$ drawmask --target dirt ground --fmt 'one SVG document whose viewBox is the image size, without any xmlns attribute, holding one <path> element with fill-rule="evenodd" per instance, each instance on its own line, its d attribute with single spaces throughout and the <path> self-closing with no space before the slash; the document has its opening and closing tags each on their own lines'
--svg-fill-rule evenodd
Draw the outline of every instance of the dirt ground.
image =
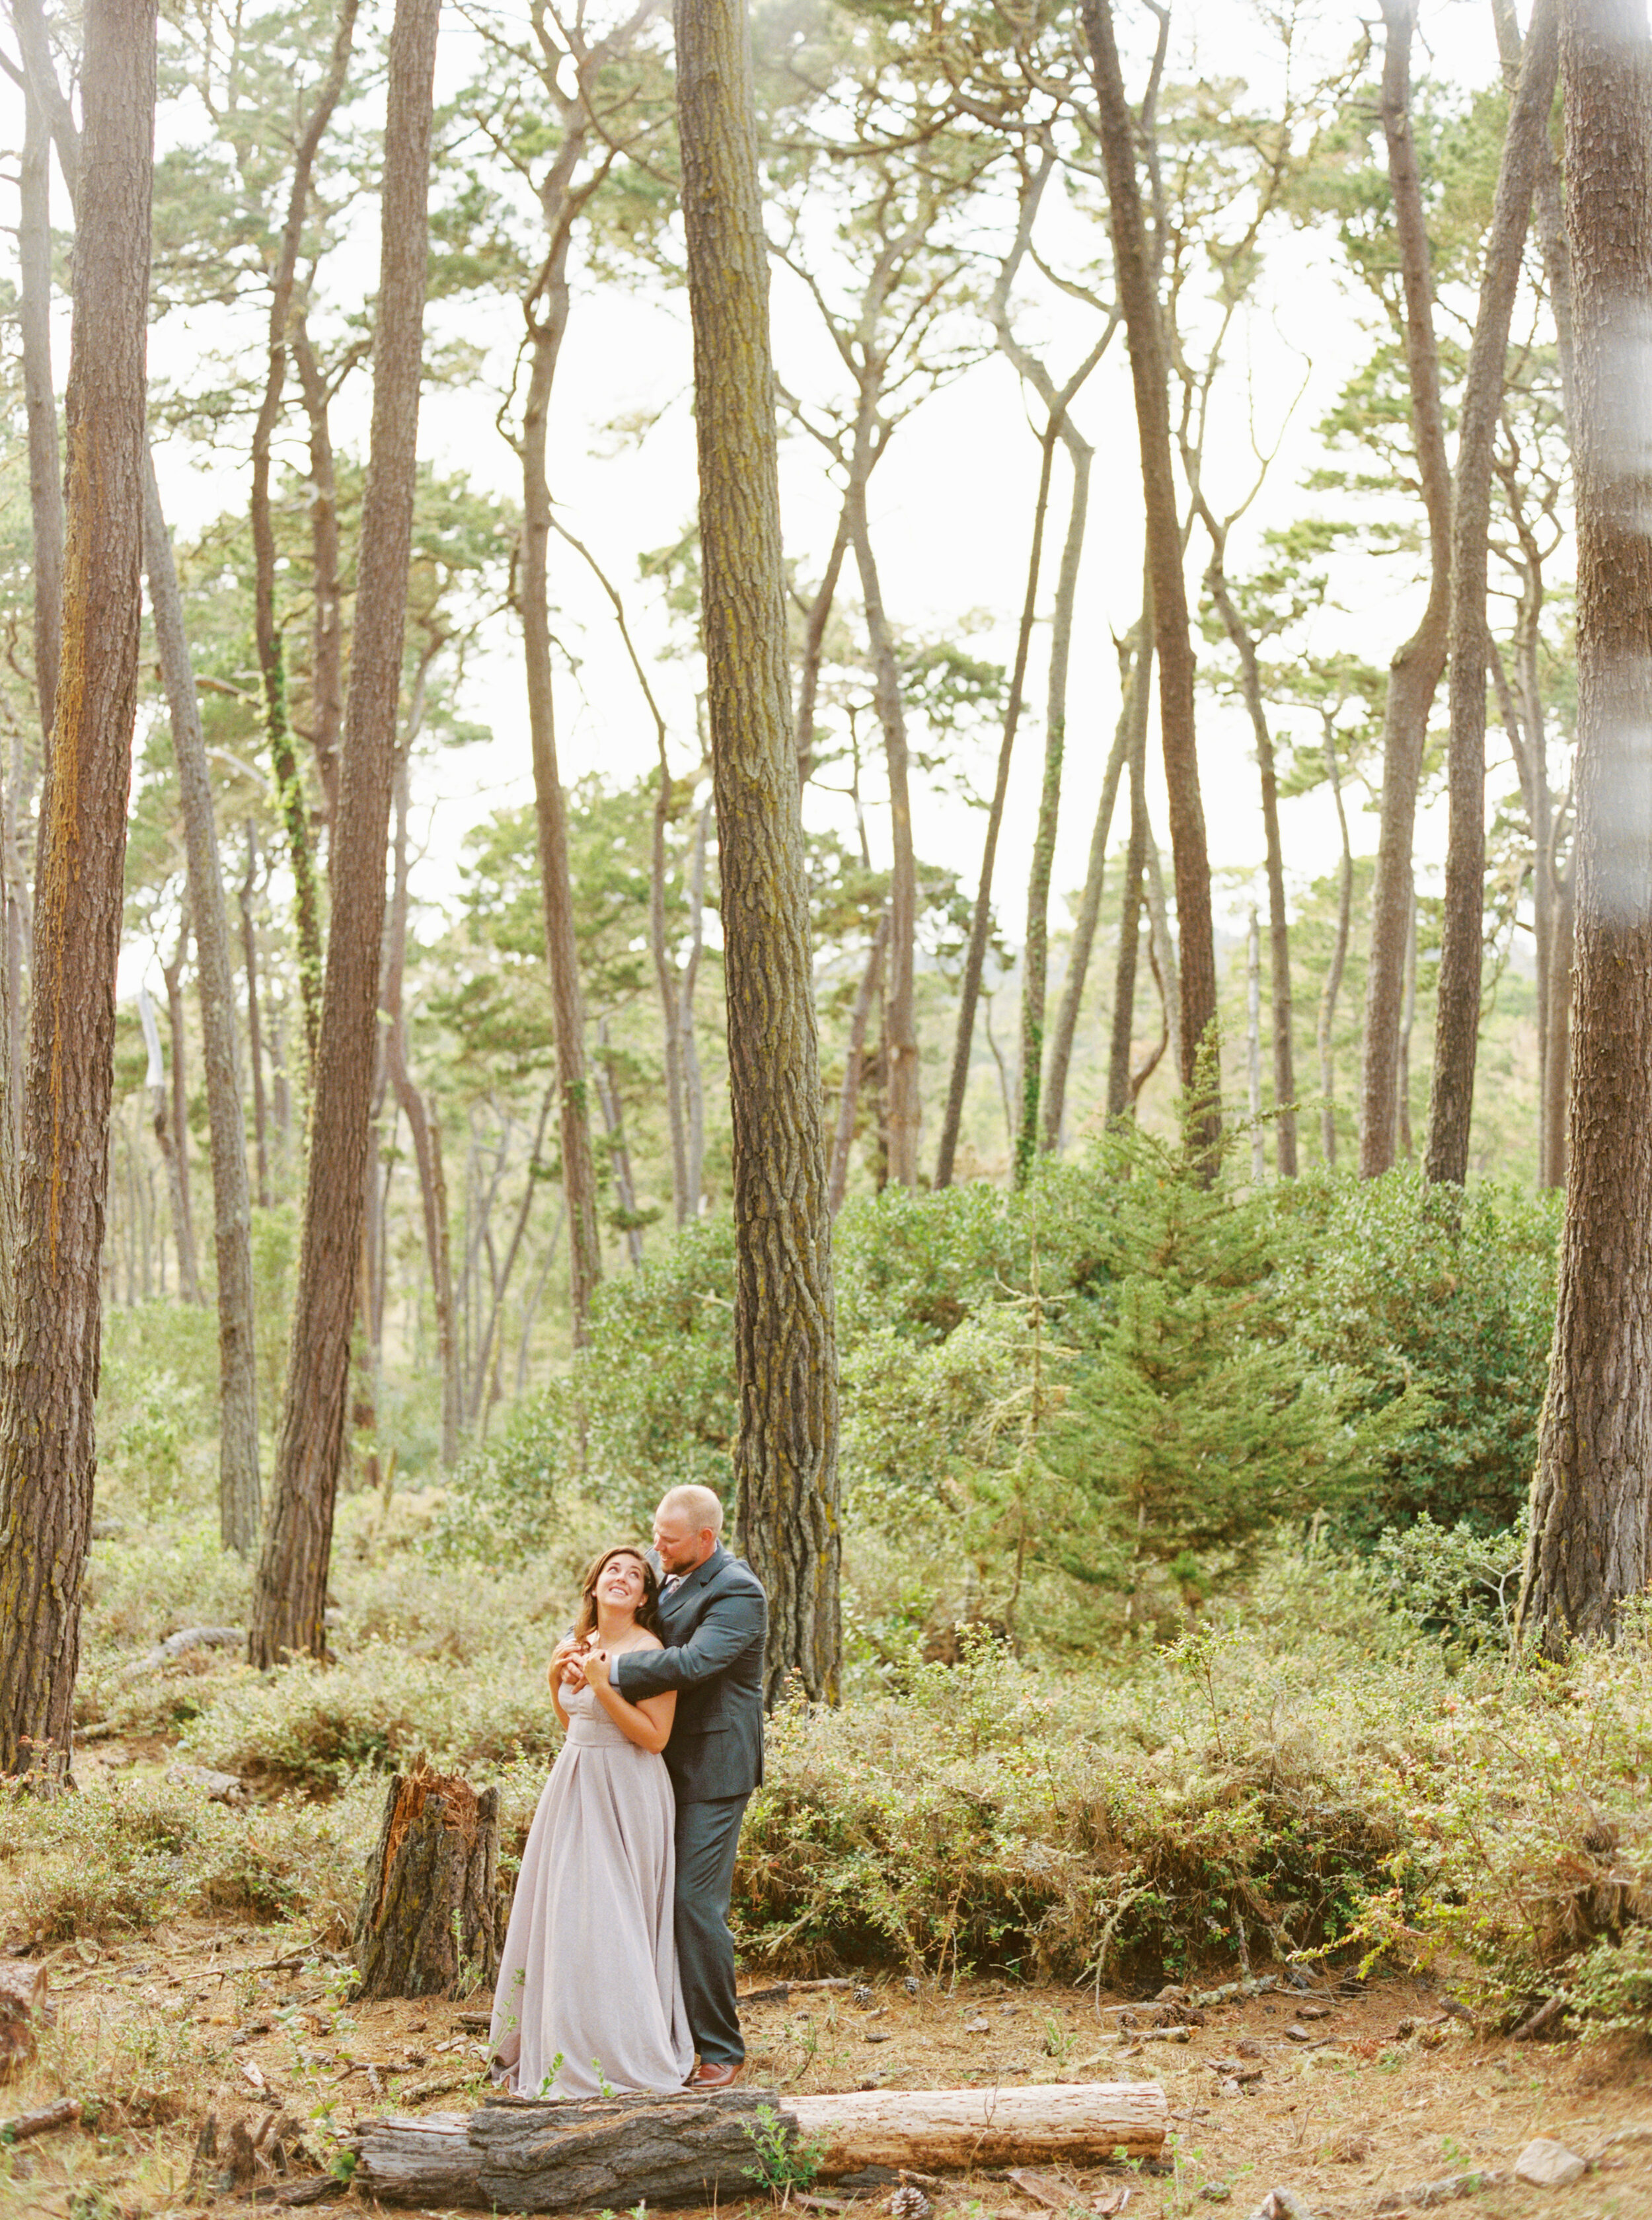
<svg viewBox="0 0 1652 2220">
<path fill-rule="evenodd" d="M 1499 2220 L 1652 2220 L 1652 2065 L 1644 2051 L 1483 2037 L 1424 1982 L 1391 1980 L 1256 1995 L 1189 2011 L 1186 2040 L 1142 2040 L 1159 2012 L 1146 1999 L 976 1980 L 943 1986 L 880 1972 L 852 1991 L 799 1986 L 745 2005 L 750 2084 L 785 2092 L 1156 2079 L 1169 2095 L 1173 2138 L 1163 2171 L 1101 2167 L 1069 2176 L 1071 2209 L 1094 2214 L 1128 2190 L 1127 2220 L 1171 2220 L 1218 2208 L 1245 2220 L 1271 2188 L 1288 2188 L 1318 2220 L 1419 2212 L 1438 2201 L 1418 2188 L 1473 2173 L 1505 2176 L 1446 2208 Z M 70 2089 L 101 2105 L 93 2124 L 0 2147 L 0 2215 L 50 2220 L 122 2220 L 263 2209 L 334 2155 L 354 2120 L 380 2113 L 469 2110 L 484 2093 L 483 1997 L 464 2004 L 348 2005 L 349 1966 L 312 1949 L 283 1955 L 267 1930 L 201 1924 L 108 1948 L 72 1942 L 48 1957 L 58 2017 L 35 2066 L 0 2092 L 0 2123 Z M 1005 2178 L 980 2175 L 935 2192 L 939 2220 L 1044 2220 L 1047 2210 Z M 1542 2134 L 1599 2163 L 1569 2189 L 1540 2190 L 1512 2180 L 1520 2151 Z M 851 2220 L 875 2220 L 888 2192 L 843 2201 Z M 353 2192 L 317 2210 L 361 2210 Z M 232 2186 L 235 2148 L 252 2187 Z M 198 2150 L 209 2117 L 214 2149 Z"/>
</svg>

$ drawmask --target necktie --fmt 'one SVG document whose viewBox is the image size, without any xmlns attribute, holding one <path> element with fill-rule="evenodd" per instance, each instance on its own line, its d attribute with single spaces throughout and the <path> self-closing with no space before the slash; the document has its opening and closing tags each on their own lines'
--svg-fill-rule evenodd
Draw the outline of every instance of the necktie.
<svg viewBox="0 0 1652 2220">
<path fill-rule="evenodd" d="M 684 1576 L 678 1574 L 673 1574 L 666 1577 L 660 1590 L 662 1600 L 669 1595 L 682 1584 Z"/>
</svg>

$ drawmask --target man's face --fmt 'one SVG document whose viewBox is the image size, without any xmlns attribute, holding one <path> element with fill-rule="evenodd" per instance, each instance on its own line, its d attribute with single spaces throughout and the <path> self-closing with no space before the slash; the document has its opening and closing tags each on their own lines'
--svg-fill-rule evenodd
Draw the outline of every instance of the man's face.
<svg viewBox="0 0 1652 2220">
<path fill-rule="evenodd" d="M 653 1542 L 663 1575 L 684 1574 L 697 1568 L 711 1553 L 716 1537 L 708 1530 L 695 1530 L 690 1518 L 678 1507 L 662 1505 L 653 1518 Z"/>
</svg>

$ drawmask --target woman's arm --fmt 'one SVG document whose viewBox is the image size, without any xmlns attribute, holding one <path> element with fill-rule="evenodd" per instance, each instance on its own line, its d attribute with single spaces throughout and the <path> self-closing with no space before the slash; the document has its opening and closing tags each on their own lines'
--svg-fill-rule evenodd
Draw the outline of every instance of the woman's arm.
<svg viewBox="0 0 1652 2220">
<path fill-rule="evenodd" d="M 662 1752 L 670 1734 L 676 1699 L 675 1689 L 634 1704 L 619 1693 L 610 1682 L 608 1654 L 600 1649 L 589 1654 L 585 1662 L 586 1684 L 591 1687 L 600 1706 L 628 1740 L 645 1750 L 657 1754 Z"/>
</svg>

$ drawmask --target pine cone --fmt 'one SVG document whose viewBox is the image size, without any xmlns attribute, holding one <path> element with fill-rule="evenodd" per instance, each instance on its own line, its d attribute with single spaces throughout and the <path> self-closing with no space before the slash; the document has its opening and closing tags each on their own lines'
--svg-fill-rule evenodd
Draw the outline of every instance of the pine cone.
<svg viewBox="0 0 1652 2220">
<path fill-rule="evenodd" d="M 895 2220 L 930 2220 L 933 2209 L 931 2199 L 922 2189 L 913 2184 L 907 2184 L 896 2190 L 889 2198 L 887 2209 Z"/>
</svg>

